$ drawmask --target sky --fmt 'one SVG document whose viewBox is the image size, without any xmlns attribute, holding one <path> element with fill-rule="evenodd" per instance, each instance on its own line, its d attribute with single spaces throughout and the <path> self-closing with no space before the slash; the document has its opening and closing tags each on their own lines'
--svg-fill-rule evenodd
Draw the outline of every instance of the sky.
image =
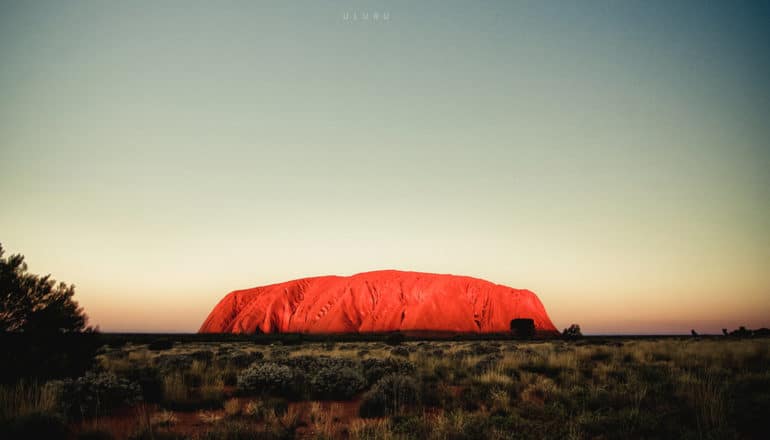
<svg viewBox="0 0 770 440">
<path fill-rule="evenodd" d="M 0 0 L 0 240 L 7 253 L 24 253 L 31 270 L 76 285 L 76 299 L 102 331 L 195 332 L 218 300 L 229 291 L 309 276 L 395 269 L 466 275 L 536 292 L 559 329 L 578 322 L 587 334 L 711 333 L 739 326 L 770 326 L 770 3 L 755 1 L 361 1 L 20 1 Z"/>
</svg>

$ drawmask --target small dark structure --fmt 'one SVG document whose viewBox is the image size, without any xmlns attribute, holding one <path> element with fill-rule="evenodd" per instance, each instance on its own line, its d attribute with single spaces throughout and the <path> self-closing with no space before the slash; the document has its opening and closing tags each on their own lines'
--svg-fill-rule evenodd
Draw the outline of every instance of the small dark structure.
<svg viewBox="0 0 770 440">
<path fill-rule="evenodd" d="M 511 320 L 510 325 L 511 332 L 514 337 L 524 339 L 530 339 L 534 338 L 535 334 L 535 329 L 534 320 L 529 318 L 520 318 Z"/>
</svg>

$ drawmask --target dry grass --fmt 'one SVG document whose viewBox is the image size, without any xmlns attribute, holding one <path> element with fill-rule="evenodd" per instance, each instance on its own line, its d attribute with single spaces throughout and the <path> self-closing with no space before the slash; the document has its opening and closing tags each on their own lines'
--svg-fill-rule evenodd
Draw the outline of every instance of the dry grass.
<svg viewBox="0 0 770 440">
<path fill-rule="evenodd" d="M 162 410 L 156 413 L 151 416 L 150 420 L 151 426 L 170 426 L 175 424 L 178 422 L 178 418 L 174 412 L 166 410 Z"/>
<path fill-rule="evenodd" d="M 409 353 L 407 357 L 416 370 L 408 375 L 420 384 L 416 392 L 422 395 L 418 402 L 399 409 L 398 418 L 350 419 L 350 407 L 330 402 L 307 402 L 286 406 L 269 396 L 225 400 L 224 374 L 238 368 L 220 363 L 196 360 L 183 371 L 172 371 L 162 376 L 163 406 L 177 410 L 155 412 L 154 405 L 141 416 L 145 428 L 162 427 L 170 432 L 179 430 L 182 409 L 197 417 L 212 432 L 236 431 L 244 426 L 291 436 L 299 425 L 307 426 L 301 433 L 321 438 L 386 439 L 403 438 L 413 427 L 426 439 L 477 438 L 535 437 L 546 428 L 553 437 L 578 439 L 601 436 L 603 432 L 627 433 L 629 437 L 750 437 L 736 421 L 733 388 L 736 382 L 770 384 L 770 345 L 767 340 L 703 339 L 681 339 L 562 342 L 449 342 L 405 343 Z M 299 346 L 255 347 L 247 342 L 226 343 L 240 352 L 261 351 L 268 358 L 274 347 L 290 356 L 323 356 L 353 359 L 390 357 L 392 347 L 376 343 L 307 344 Z M 0 420 L 38 412 L 57 412 L 62 404 L 53 388 L 32 383 L 0 387 Z M 125 355 L 108 352 L 98 358 L 102 367 L 119 375 L 140 367 L 155 367 L 154 359 L 163 354 L 189 354 L 202 349 L 217 352 L 218 344 L 178 344 L 174 349 L 154 353 L 140 345 L 124 347 Z M 202 401 L 210 406 L 172 407 L 169 402 L 197 404 Z M 652 420 L 659 431 L 650 434 L 644 426 Z M 747 407 L 760 413 L 762 406 Z"/>
<path fill-rule="evenodd" d="M 235 417 L 241 414 L 242 409 L 240 402 L 236 399 L 228 399 L 223 405 L 226 417 Z"/>
<path fill-rule="evenodd" d="M 55 387 L 51 386 L 42 385 L 37 382 L 22 382 L 11 385 L 0 385 L 0 420 L 9 419 L 34 413 L 46 413 L 57 412 L 60 407 L 59 395 Z"/>
<path fill-rule="evenodd" d="M 214 424 L 218 422 L 224 418 L 224 415 L 215 411 L 210 411 L 202 410 L 198 412 L 198 417 L 201 422 L 205 424 Z"/>
</svg>

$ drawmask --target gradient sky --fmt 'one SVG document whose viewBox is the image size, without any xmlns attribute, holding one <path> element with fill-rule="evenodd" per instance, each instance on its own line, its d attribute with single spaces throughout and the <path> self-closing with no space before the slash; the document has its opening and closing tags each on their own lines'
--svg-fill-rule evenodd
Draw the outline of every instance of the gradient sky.
<svg viewBox="0 0 770 440">
<path fill-rule="evenodd" d="M 215 304 L 227 291 L 312 275 L 349 274 L 387 268 L 469 275 L 536 292 L 559 329 L 576 321 L 588 333 L 718 332 L 722 328 L 770 326 L 770 7 L 767 2 L 609 1 L 390 2 L 256 1 L 0 1 L 0 239 L 7 252 L 25 254 L 31 271 L 76 284 L 76 298 L 103 331 L 195 331 Z M 352 21 L 352 13 L 388 13 L 388 19 Z"/>
</svg>

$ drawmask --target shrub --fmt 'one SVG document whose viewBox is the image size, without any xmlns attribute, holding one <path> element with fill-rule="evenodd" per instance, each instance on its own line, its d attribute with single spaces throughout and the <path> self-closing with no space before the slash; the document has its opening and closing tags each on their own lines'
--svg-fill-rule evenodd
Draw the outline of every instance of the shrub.
<svg viewBox="0 0 770 440">
<path fill-rule="evenodd" d="M 271 346 L 270 352 L 272 360 L 273 359 L 279 359 L 288 357 L 290 352 L 288 348 L 281 346 Z"/>
<path fill-rule="evenodd" d="M 375 358 L 370 358 L 362 361 L 361 364 L 367 383 L 372 384 L 376 382 L 386 375 L 393 374 L 402 374 L 407 375 L 415 373 L 416 369 L 415 365 L 407 360 L 398 358 L 387 358 L 383 359 Z"/>
<path fill-rule="evenodd" d="M 65 413 L 76 416 L 89 416 L 106 412 L 124 406 L 134 404 L 141 400 L 142 393 L 139 385 L 124 378 L 119 378 L 111 373 L 101 373 L 90 372 L 74 381 L 70 380 L 60 381 L 61 391 L 61 397 L 64 407 Z"/>
<path fill-rule="evenodd" d="M 473 368 L 475 374 L 480 375 L 486 372 L 496 365 L 501 358 L 500 354 L 492 354 L 483 358 L 476 363 Z"/>
<path fill-rule="evenodd" d="M 410 353 L 410 352 L 407 347 L 399 346 L 397 346 L 390 350 L 391 355 L 397 356 L 408 357 Z"/>
<path fill-rule="evenodd" d="M 225 367 L 228 365 L 238 368 L 244 368 L 255 362 L 263 359 L 264 357 L 263 353 L 259 352 L 230 351 L 218 356 L 218 362 L 221 367 Z"/>
<path fill-rule="evenodd" d="M 125 374 L 126 379 L 137 384 L 140 388 L 143 401 L 150 403 L 156 403 L 160 402 L 163 396 L 163 384 L 158 369 L 151 367 L 138 367 L 127 371 Z"/>
<path fill-rule="evenodd" d="M 385 416 L 387 414 L 388 406 L 387 398 L 383 390 L 379 388 L 373 388 L 363 394 L 359 410 L 359 416 L 362 418 L 377 418 Z"/>
<path fill-rule="evenodd" d="M 165 354 L 157 357 L 154 362 L 156 366 L 162 373 L 167 374 L 171 372 L 187 370 L 192 366 L 193 360 L 191 356 L 184 354 Z"/>
<path fill-rule="evenodd" d="M 385 414 L 396 414 L 406 407 L 420 402 L 420 389 L 417 383 L 413 377 L 397 374 L 391 374 L 384 377 L 375 384 L 363 397 L 362 403 L 359 412 L 362 417 L 379 417 Z"/>
<path fill-rule="evenodd" d="M 562 332 L 562 337 L 568 340 L 573 340 L 581 338 L 583 336 L 579 324 L 572 324 Z"/>
<path fill-rule="evenodd" d="M 496 353 L 499 353 L 499 346 L 495 345 L 491 343 L 475 343 L 469 347 L 470 351 L 473 355 L 484 355 Z"/>
<path fill-rule="evenodd" d="M 209 363 L 213 359 L 214 353 L 209 350 L 200 350 L 193 352 L 189 355 L 193 360 L 205 363 Z"/>
<path fill-rule="evenodd" d="M 465 411 L 475 411 L 479 409 L 482 403 L 487 400 L 487 388 L 478 383 L 475 383 L 462 389 L 459 395 L 458 403 Z"/>
<path fill-rule="evenodd" d="M 290 367 L 271 362 L 254 365 L 246 369 L 239 374 L 237 385 L 239 390 L 244 393 L 277 395 L 280 396 L 292 396 L 295 391 L 295 373 Z"/>
<path fill-rule="evenodd" d="M 451 354 L 452 359 L 457 360 L 461 360 L 464 358 L 473 356 L 473 354 L 470 350 L 464 349 L 455 352 Z"/>
<path fill-rule="evenodd" d="M 454 398 L 448 385 L 443 381 L 432 380 L 432 381 L 422 381 L 421 392 L 422 402 L 424 405 L 448 409 L 454 405 Z"/>
<path fill-rule="evenodd" d="M 311 377 L 310 382 L 311 390 L 314 396 L 321 399 L 340 400 L 346 400 L 351 398 L 365 387 L 366 381 L 362 374 L 358 371 L 349 367 L 337 368 L 331 368 L 327 367 L 321 369 Z"/>
<path fill-rule="evenodd" d="M 444 350 L 439 348 L 436 348 L 429 352 L 430 355 L 434 357 L 443 357 L 445 354 Z"/>
<path fill-rule="evenodd" d="M 359 367 L 359 363 L 350 359 L 336 357 L 303 355 L 294 357 L 275 360 L 276 363 L 287 366 L 297 371 L 306 372 L 311 373 L 326 368 L 337 369 L 348 368 L 355 369 Z"/>
</svg>

